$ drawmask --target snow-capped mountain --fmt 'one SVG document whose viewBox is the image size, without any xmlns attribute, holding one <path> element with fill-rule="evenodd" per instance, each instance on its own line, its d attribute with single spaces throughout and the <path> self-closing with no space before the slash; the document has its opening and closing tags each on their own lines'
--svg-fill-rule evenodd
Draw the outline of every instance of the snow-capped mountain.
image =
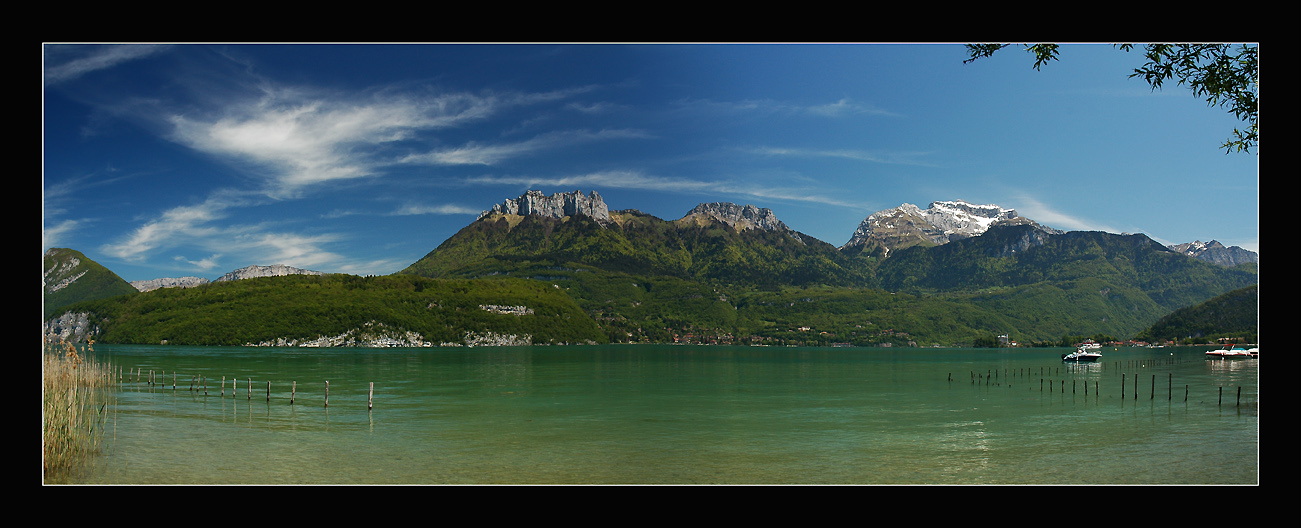
<svg viewBox="0 0 1301 528">
<path fill-rule="evenodd" d="M 852 237 L 841 249 L 852 249 L 860 246 L 869 247 L 880 247 L 886 255 L 890 250 L 919 244 L 938 245 L 954 240 L 980 235 L 995 225 L 1007 225 L 1030 224 L 1051 233 L 1061 232 L 1040 225 L 1029 219 L 1018 215 L 1016 211 L 991 204 L 978 205 L 959 200 L 932 202 L 927 209 L 921 209 L 915 205 L 906 203 L 894 208 L 876 212 L 862 221 Z"/>
<path fill-rule="evenodd" d="M 1217 241 L 1203 242 L 1199 241 L 1168 246 L 1172 250 L 1204 261 L 1223 266 L 1232 267 L 1242 263 L 1258 263 L 1258 253 L 1236 246 L 1227 247 Z"/>
</svg>

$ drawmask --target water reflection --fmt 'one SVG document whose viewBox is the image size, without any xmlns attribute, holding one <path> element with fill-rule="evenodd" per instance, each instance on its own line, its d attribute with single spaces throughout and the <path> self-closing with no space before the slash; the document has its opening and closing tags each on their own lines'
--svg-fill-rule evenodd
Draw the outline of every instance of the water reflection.
<svg viewBox="0 0 1301 528">
<path fill-rule="evenodd" d="M 530 347 L 416 350 L 260 350 L 157 347 L 119 352 L 116 361 L 138 372 L 165 371 L 179 383 L 154 386 L 124 374 L 115 407 L 117 432 L 93 481 L 107 483 L 185 482 L 184 467 L 232 467 L 222 482 L 359 483 L 688 483 L 692 482 L 989 483 L 1068 482 L 1253 483 L 1255 479 L 1256 412 L 1228 410 L 1241 384 L 1245 400 L 1255 397 L 1255 369 L 1140 351 L 1110 351 L 1102 364 L 1061 364 L 1059 351 L 804 349 L 627 346 L 623 347 Z M 1227 435 L 1246 439 L 1248 450 L 1205 440 Z M 1242 469 L 1203 468 L 1208 457 L 1232 461 Z M 208 391 L 181 381 L 194 375 L 214 381 Z M 1181 401 L 1161 412 L 1152 398 Z M 1140 477 L 1125 472 L 1130 467 L 1151 465 Z M 1216 406 L 1221 384 L 1228 403 Z M 329 379 L 329 406 L 324 405 L 324 384 Z"/>
</svg>

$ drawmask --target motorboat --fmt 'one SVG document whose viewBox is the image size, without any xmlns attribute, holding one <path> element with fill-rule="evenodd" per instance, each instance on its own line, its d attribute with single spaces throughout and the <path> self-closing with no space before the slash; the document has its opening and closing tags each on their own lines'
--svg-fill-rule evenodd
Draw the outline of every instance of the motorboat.
<svg viewBox="0 0 1301 528">
<path fill-rule="evenodd" d="M 1241 346 L 1227 345 L 1222 349 L 1210 350 L 1205 353 L 1206 357 L 1210 359 L 1225 359 L 1248 358 L 1258 358 L 1258 348 L 1254 347 L 1250 350 L 1242 348 Z"/>
<path fill-rule="evenodd" d="M 1063 355 L 1062 360 L 1066 362 L 1096 362 L 1102 357 L 1101 353 L 1090 347 L 1080 347 L 1075 352 Z"/>
</svg>

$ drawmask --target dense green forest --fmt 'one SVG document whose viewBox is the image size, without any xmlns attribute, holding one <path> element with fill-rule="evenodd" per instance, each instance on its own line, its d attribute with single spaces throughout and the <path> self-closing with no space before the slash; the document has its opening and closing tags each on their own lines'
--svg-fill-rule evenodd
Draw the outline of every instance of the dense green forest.
<svg viewBox="0 0 1301 528">
<path fill-rule="evenodd" d="M 103 332 L 96 340 L 107 343 L 162 343 L 193 345 L 240 345 L 278 339 L 312 339 L 337 335 L 372 324 L 420 334 L 433 343 L 463 343 L 466 332 L 530 335 L 534 343 L 604 342 L 604 337 L 593 322 L 563 293 L 534 281 L 520 280 L 475 281 L 467 280 L 437 280 L 412 276 L 360 276 L 336 274 L 320 276 L 294 275 L 212 283 L 192 288 L 168 288 L 69 305 L 65 310 L 89 312 Z M 482 309 L 480 305 L 525 306 L 533 312 L 527 315 L 501 314 Z"/>
<path fill-rule="evenodd" d="M 1222 338 L 1248 343 L 1258 343 L 1259 298 L 1257 286 L 1251 286 L 1227 293 L 1205 302 L 1179 309 L 1163 317 L 1149 328 L 1139 333 L 1136 338 L 1152 341 L 1161 340 L 1172 340 L 1186 342 L 1214 342 Z"/>
</svg>

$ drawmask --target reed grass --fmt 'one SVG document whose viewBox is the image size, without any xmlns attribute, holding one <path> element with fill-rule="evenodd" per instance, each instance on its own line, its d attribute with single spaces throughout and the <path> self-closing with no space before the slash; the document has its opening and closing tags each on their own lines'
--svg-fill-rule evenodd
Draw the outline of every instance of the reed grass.
<svg viewBox="0 0 1301 528">
<path fill-rule="evenodd" d="M 63 342 L 43 342 L 43 469 L 46 482 L 62 482 L 86 468 L 100 449 L 103 439 L 103 428 L 109 401 L 107 387 L 113 383 L 111 365 L 87 357 L 93 350 L 93 342 L 85 344 L 80 352 L 74 344 Z"/>
</svg>

